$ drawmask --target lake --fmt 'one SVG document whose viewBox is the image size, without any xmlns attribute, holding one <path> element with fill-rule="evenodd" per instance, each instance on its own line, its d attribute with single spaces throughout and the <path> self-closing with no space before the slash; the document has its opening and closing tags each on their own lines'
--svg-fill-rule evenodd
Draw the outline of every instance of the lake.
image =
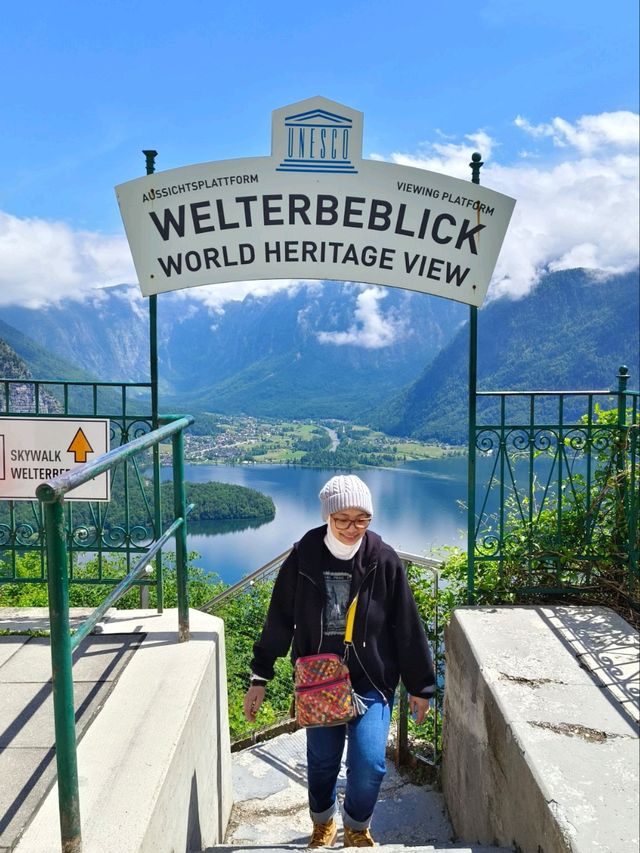
<svg viewBox="0 0 640 853">
<path fill-rule="evenodd" d="M 271 496 L 276 508 L 275 519 L 267 522 L 189 522 L 188 527 L 188 548 L 202 555 L 195 563 L 207 571 L 216 573 L 224 582 L 233 583 L 287 549 L 309 529 L 322 524 L 318 494 L 324 483 L 337 471 L 278 465 L 185 465 L 186 482 L 216 481 L 250 487 Z M 466 546 L 466 514 L 457 502 L 466 500 L 467 457 L 455 456 L 415 463 L 399 468 L 371 468 L 356 472 L 371 489 L 374 508 L 373 529 L 395 548 L 426 556 L 432 549 L 444 545 Z M 170 469 L 162 469 L 163 480 L 171 477 Z"/>
</svg>

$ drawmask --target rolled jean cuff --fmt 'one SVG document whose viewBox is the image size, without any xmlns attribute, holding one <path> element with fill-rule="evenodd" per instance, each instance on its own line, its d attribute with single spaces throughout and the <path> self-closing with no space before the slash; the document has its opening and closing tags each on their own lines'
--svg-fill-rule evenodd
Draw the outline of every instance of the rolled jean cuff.
<svg viewBox="0 0 640 853">
<path fill-rule="evenodd" d="M 343 807 L 342 811 L 343 815 L 343 825 L 348 827 L 349 829 L 361 831 L 366 829 L 370 826 L 371 820 L 371 815 L 367 820 L 363 821 L 357 821 L 353 819 Z"/>
<path fill-rule="evenodd" d="M 327 823 L 337 812 L 337 806 L 335 801 L 329 808 L 322 812 L 318 813 L 310 810 L 310 814 L 312 819 L 314 823 L 321 824 Z"/>
</svg>

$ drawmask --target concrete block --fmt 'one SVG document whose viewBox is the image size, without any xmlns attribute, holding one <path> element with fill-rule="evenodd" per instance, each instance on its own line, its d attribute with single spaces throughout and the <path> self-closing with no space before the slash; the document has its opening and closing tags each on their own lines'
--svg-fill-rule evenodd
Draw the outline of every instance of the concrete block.
<svg viewBox="0 0 640 853">
<path fill-rule="evenodd" d="M 49 631 L 49 607 L 33 607 L 29 608 L 19 607 L 2 607 L 0 611 L 0 630 L 9 630 L 14 632 L 27 631 Z M 72 627 L 80 626 L 93 612 L 93 608 L 70 608 L 70 623 Z M 112 614 L 117 612 L 113 609 L 109 609 L 103 618 L 103 622 L 99 623 L 94 630 L 98 633 L 101 629 L 104 622 L 108 620 Z"/>
<path fill-rule="evenodd" d="M 25 636 L 0 636 L 0 672 L 1 674 L 1 669 L 24 644 L 28 638 Z"/>
<path fill-rule="evenodd" d="M 199 850 L 223 840 L 232 805 L 231 762 L 228 726 L 223 624 L 219 619 L 191 610 L 191 642 L 177 642 L 177 610 L 167 610 L 163 615 L 150 611 L 120 611 L 106 623 L 104 636 L 128 632 L 144 635 L 141 645 L 121 675 L 105 705 L 78 746 L 78 762 L 83 848 L 94 853 L 158 853 L 165 850 Z M 55 785 L 16 848 L 16 853 L 59 853 L 59 826 L 57 792 Z"/>
<path fill-rule="evenodd" d="M 85 638 L 73 654 L 73 668 L 74 682 L 89 681 L 112 681 L 117 678 L 121 668 L 142 640 L 142 635 L 123 635 L 116 637 L 102 634 Z M 20 655 L 14 655 L 0 667 L 0 683 L 13 682 L 46 682 L 51 680 L 51 665 L 50 642 L 49 637 L 32 637 L 20 647 Z"/>
<path fill-rule="evenodd" d="M 566 608 L 506 607 L 502 608 L 461 608 L 455 612 L 446 634 L 447 671 L 444 716 L 443 789 L 456 834 L 464 840 L 508 846 L 514 843 L 522 853 L 591 852 L 630 853 L 638 848 L 638 728 L 611 686 L 630 700 L 634 697 L 631 676 L 637 632 L 605 608 Z M 606 678 L 600 678 L 596 667 L 586 669 L 581 663 L 586 651 L 595 656 L 606 670 Z M 610 664 L 608 649 L 614 646 L 623 651 L 628 669 Z"/>
<path fill-rule="evenodd" d="M 0 835 L 0 853 L 8 853 L 12 850 L 16 838 L 20 835 L 37 806 L 55 778 L 55 750 L 50 746 L 46 748 L 7 748 L 0 750 Z"/>
<path fill-rule="evenodd" d="M 6 721 L 0 734 L 0 749 L 7 747 L 26 747 L 51 748 L 55 742 L 52 690 L 50 684 L 42 684 L 30 682 L 25 684 L 16 683 L 11 685 L 9 690 L 0 690 L 0 719 Z M 81 718 L 99 691 L 100 685 L 86 682 L 74 685 L 74 705 L 79 736 L 87 721 Z"/>
</svg>

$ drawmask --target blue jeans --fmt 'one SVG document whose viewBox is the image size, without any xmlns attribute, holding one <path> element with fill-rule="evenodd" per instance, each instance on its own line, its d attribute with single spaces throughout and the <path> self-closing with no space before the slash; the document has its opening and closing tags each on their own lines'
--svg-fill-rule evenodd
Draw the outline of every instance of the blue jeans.
<svg viewBox="0 0 640 853">
<path fill-rule="evenodd" d="M 347 768 L 343 819 L 345 825 L 352 829 L 360 830 L 368 828 L 386 770 L 385 753 L 391 714 L 392 703 L 384 702 L 378 691 L 372 691 L 361 696 L 367 706 L 367 712 L 347 725 L 307 729 L 308 792 L 311 817 L 315 823 L 326 823 L 336 812 L 336 786 L 346 737 L 348 741 L 346 764 Z"/>
</svg>

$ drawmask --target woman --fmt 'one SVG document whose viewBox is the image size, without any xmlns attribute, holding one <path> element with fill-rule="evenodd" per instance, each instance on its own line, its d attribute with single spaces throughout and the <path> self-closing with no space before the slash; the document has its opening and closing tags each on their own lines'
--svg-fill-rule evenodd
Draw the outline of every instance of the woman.
<svg viewBox="0 0 640 853">
<path fill-rule="evenodd" d="M 369 826 L 385 771 L 385 753 L 394 692 L 401 676 L 409 694 L 409 707 L 417 723 L 421 723 L 429 710 L 429 701 L 435 690 L 435 676 L 431 654 L 401 560 L 392 548 L 368 528 L 373 515 L 372 497 L 366 484 L 356 475 L 331 477 L 319 493 L 325 525 L 307 532 L 294 547 L 278 573 L 263 631 L 253 651 L 251 683 L 244 700 L 245 717 L 253 723 L 265 695 L 266 683 L 273 677 L 275 659 L 286 654 L 292 644 L 291 658 L 322 653 L 343 654 L 346 613 L 350 602 L 358 595 L 352 646 L 347 661 L 354 690 L 364 702 L 367 711 L 345 726 L 307 728 L 308 794 L 313 830 L 308 847 L 313 848 L 333 845 L 337 835 L 336 783 L 347 736 L 347 780 L 343 808 L 344 846 L 375 846 Z"/>
</svg>

